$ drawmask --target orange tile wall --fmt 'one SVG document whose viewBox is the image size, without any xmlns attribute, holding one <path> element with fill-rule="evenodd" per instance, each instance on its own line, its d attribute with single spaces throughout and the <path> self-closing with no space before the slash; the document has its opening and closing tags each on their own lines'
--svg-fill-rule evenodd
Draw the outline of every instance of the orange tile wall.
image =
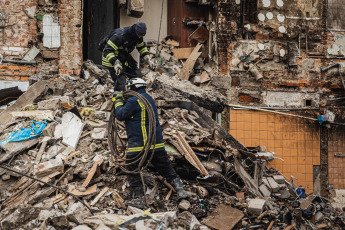
<svg viewBox="0 0 345 230">
<path fill-rule="evenodd" d="M 232 109 L 230 112 L 230 133 L 240 142 L 247 147 L 266 146 L 268 152 L 276 152 L 275 156 L 284 160 L 284 162 L 276 159 L 268 162 L 268 167 L 274 168 L 284 175 L 289 181 L 291 176 L 295 177 L 294 182 L 295 185 L 302 185 L 309 194 L 313 191 L 313 165 L 320 165 L 320 126 L 305 119 L 259 111 L 237 110 Z"/>
<path fill-rule="evenodd" d="M 337 129 L 329 131 L 328 154 L 328 171 L 329 183 L 331 186 L 332 184 L 334 189 L 345 189 L 345 172 L 344 168 L 345 164 L 345 157 L 339 156 L 335 156 L 335 154 L 339 153 L 343 155 L 345 155 L 345 131 L 343 126 L 338 126 Z"/>
</svg>

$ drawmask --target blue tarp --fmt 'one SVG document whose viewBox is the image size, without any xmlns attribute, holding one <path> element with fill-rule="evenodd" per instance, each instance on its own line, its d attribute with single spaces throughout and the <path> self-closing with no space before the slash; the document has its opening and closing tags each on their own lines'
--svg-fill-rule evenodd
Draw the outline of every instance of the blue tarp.
<svg viewBox="0 0 345 230">
<path fill-rule="evenodd" d="M 3 140 L 0 142 L 0 146 L 4 144 L 6 144 L 10 142 L 18 142 L 33 139 L 35 138 L 43 135 L 42 130 L 47 126 L 47 122 L 45 121 L 39 122 L 31 121 L 30 126 L 31 127 L 20 128 L 14 131 L 11 131 L 9 135 Z"/>
</svg>

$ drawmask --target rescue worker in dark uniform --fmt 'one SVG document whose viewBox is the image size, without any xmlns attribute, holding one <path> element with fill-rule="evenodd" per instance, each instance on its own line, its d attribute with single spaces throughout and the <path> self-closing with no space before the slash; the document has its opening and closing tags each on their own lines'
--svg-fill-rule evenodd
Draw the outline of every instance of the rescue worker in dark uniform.
<svg viewBox="0 0 345 230">
<path fill-rule="evenodd" d="M 147 131 L 149 128 L 149 123 L 146 110 L 144 105 L 137 97 L 133 96 L 124 101 L 121 93 L 116 96 L 115 103 L 115 110 L 116 118 L 120 121 L 125 121 L 126 130 L 128 139 L 128 149 L 126 157 L 128 159 L 135 157 L 143 149 L 145 141 L 147 140 Z M 162 129 L 159 123 L 157 109 L 153 98 L 145 92 L 146 82 L 140 78 L 135 78 L 128 80 L 126 89 L 138 92 L 148 100 L 152 106 L 156 117 L 156 141 L 154 153 L 151 162 L 157 172 L 167 180 L 176 190 L 179 198 L 186 198 L 192 195 L 183 188 L 183 183 L 172 166 L 165 149 L 162 133 Z M 143 188 L 140 176 L 139 174 L 128 174 L 128 181 L 133 194 L 133 200 L 128 203 L 129 205 L 143 208 Z M 138 163 L 127 166 L 127 169 L 132 171 L 138 168 L 139 161 Z M 129 159 L 126 163 L 132 162 Z M 148 158 L 150 158 L 151 151 Z"/>
<path fill-rule="evenodd" d="M 140 57 L 144 59 L 148 63 L 150 68 L 154 70 L 154 63 L 150 57 L 147 47 L 144 41 L 143 42 L 143 37 L 146 33 L 147 28 L 145 23 L 139 22 L 129 27 L 120 28 L 113 30 L 103 50 L 102 57 L 102 65 L 108 68 L 111 76 L 115 84 L 114 89 L 115 95 L 120 92 L 125 90 L 126 81 L 126 77 L 125 73 L 128 73 L 128 77 L 132 78 L 135 77 L 141 77 L 142 73 L 137 67 L 137 63 L 134 58 L 129 54 L 136 48 L 140 54 Z"/>
</svg>

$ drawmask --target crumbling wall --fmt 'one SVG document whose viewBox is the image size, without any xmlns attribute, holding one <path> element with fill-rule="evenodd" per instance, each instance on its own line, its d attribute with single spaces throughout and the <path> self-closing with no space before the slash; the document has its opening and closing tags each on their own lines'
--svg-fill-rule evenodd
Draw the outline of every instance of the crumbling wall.
<svg viewBox="0 0 345 230">
<path fill-rule="evenodd" d="M 81 68 L 82 62 L 82 33 L 81 29 L 82 21 L 82 12 L 81 7 L 82 1 L 78 0 L 63 0 L 59 2 L 59 21 L 61 28 L 61 45 L 59 59 L 59 73 L 65 74 L 76 75 L 80 75 Z"/>
<path fill-rule="evenodd" d="M 41 0 L 25 0 L 23 1 L 2 1 L 0 8 L 0 54 L 3 55 L 4 61 L 0 66 L 0 80 L 26 80 L 37 73 L 39 75 L 55 74 L 59 73 L 62 74 L 79 75 L 82 63 L 82 41 L 81 36 L 82 20 L 81 1 L 77 0 L 71 1 Z M 25 61 L 26 63 L 20 63 L 17 61 Z"/>
<path fill-rule="evenodd" d="M 37 34 L 36 23 L 37 19 L 33 16 L 32 11 L 34 11 L 38 2 L 34 0 L 13 1 L 7 0 L 5 1 L 1 1 L 0 8 L 0 53 L 7 59 L 21 59 L 29 50 L 32 43 L 36 38 Z M 0 80 L 27 80 L 30 75 L 36 71 L 36 67 L 26 67 L 9 64 L 0 64 Z"/>
<path fill-rule="evenodd" d="M 335 115 L 336 121 L 341 123 L 342 114 L 344 103 L 340 100 L 344 95 L 344 88 L 341 81 L 340 72 L 344 76 L 345 33 L 340 9 L 344 4 L 337 1 L 315 0 L 308 1 L 300 0 L 257 0 L 244 5 L 243 1 L 235 1 L 218 3 L 218 53 L 220 73 L 231 80 L 231 85 L 227 87 L 227 102 L 231 104 L 238 104 L 252 106 L 291 108 L 299 111 L 310 112 L 308 116 L 314 119 L 323 112 L 319 108 L 329 108 Z M 336 146 L 341 150 L 342 136 L 339 132 L 340 127 L 332 125 L 328 128 L 322 127 L 317 131 L 305 124 L 300 127 L 298 118 L 291 119 L 296 123 L 282 129 L 284 122 L 276 116 L 271 116 L 270 122 L 266 125 L 259 123 L 254 125 L 253 120 L 258 112 L 254 111 L 239 112 L 230 109 L 229 129 L 232 135 L 247 147 L 266 146 L 269 151 L 273 151 L 285 161 L 273 160 L 272 165 L 286 176 L 294 175 L 309 193 L 315 188 L 324 195 L 329 186 L 343 189 L 343 175 L 337 176 L 336 170 L 344 167 L 340 157 L 333 158 Z M 323 69 L 335 63 L 340 63 L 340 69 L 336 66 L 327 70 Z M 233 7 L 238 14 L 233 14 L 231 9 L 227 9 L 224 5 Z M 279 146 L 281 134 L 283 137 L 283 146 Z M 329 105 L 336 105 L 340 106 L 337 111 Z M 320 126 L 316 120 L 313 126 Z M 223 26 L 224 22 L 228 22 L 228 26 Z M 332 161 L 332 167 L 326 164 Z M 295 161 L 296 156 L 302 161 Z"/>
<path fill-rule="evenodd" d="M 239 23 L 239 14 L 240 16 L 239 5 L 234 1 L 230 1 L 222 0 L 217 2 L 217 38 L 216 43 L 217 41 L 218 59 L 218 66 L 220 74 L 229 75 L 230 68 L 228 64 L 232 57 L 229 55 L 229 50 L 231 47 L 231 41 L 233 36 L 237 34 L 237 26 Z"/>
</svg>

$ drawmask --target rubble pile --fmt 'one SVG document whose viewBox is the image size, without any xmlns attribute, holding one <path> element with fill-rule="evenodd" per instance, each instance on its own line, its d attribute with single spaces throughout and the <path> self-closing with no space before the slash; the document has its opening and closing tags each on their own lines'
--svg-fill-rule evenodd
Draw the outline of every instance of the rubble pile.
<svg viewBox="0 0 345 230">
<path fill-rule="evenodd" d="M 259 229 L 345 229 L 344 214 L 341 206 L 335 206 L 330 200 L 316 195 L 306 195 L 304 189 L 268 166 L 267 162 L 274 158 L 274 153 L 268 152 L 261 146 L 254 149 L 248 149 L 235 139 L 212 119 L 212 113 L 222 111 L 225 105 L 226 98 L 206 83 L 213 78 L 208 76 L 206 81 L 198 81 L 205 78 L 205 72 L 212 75 L 205 65 L 194 72 L 193 81 L 181 80 L 178 75 L 182 73 L 184 68 L 172 54 L 170 48 L 167 44 L 161 51 L 162 63 L 158 68 L 160 72 L 147 72 L 145 76 L 149 86 L 148 93 L 155 98 L 166 144 L 166 149 L 175 169 L 184 181 L 186 189 L 194 194 L 190 200 L 178 200 L 173 188 L 149 167 L 144 173 L 144 180 L 147 185 L 146 198 L 149 210 L 142 210 L 125 205 L 130 196 L 126 175 L 115 164 L 107 142 L 109 120 L 113 104 L 112 100 L 113 84 L 106 72 L 89 61 L 85 62 L 82 78 L 75 78 L 67 75 L 31 79 L 31 86 L 17 101 L 0 114 L 0 144 L 1 148 L 0 163 L 23 174 L 40 179 L 43 183 L 4 169 L 0 168 L 0 229 L 72 229 L 76 230 L 99 229 Z M 119 134 L 122 141 L 127 142 L 123 123 L 119 122 Z M 152 46 L 150 50 L 153 54 L 158 46 Z M 57 186 L 60 190 L 45 183 Z"/>
</svg>

